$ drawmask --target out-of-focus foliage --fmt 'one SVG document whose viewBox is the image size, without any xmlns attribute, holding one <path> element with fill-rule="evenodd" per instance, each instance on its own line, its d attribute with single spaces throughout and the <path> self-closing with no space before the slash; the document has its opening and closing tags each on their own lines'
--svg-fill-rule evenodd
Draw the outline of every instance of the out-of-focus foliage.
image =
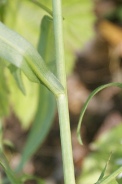
<svg viewBox="0 0 122 184">
<path fill-rule="evenodd" d="M 38 126 L 44 125 L 41 127 L 45 128 L 46 135 L 51 125 L 49 122 L 49 118 L 45 117 L 46 118 L 44 121 L 44 117 L 41 118 L 41 114 L 38 113 L 42 104 L 42 116 L 46 115 L 46 110 L 50 115 L 50 121 L 52 121 L 55 111 L 55 103 L 51 96 L 50 92 L 46 92 L 48 90 L 41 86 L 42 90 L 40 89 L 38 85 L 31 82 L 22 74 L 23 83 L 26 91 L 26 97 L 19 90 L 17 85 L 24 91 L 21 79 L 19 83 L 20 72 L 12 69 L 11 72 L 15 72 L 14 73 L 15 80 L 8 71 L 6 68 L 5 73 L 1 72 L 1 75 L 6 75 L 7 87 L 9 91 L 9 95 L 7 95 L 7 90 L 2 87 L 4 93 L 8 99 L 6 102 L 5 109 L 7 109 L 9 103 L 9 107 L 12 107 L 12 109 L 21 122 L 24 128 L 28 128 L 31 122 L 35 122 L 32 127 L 35 130 L 37 130 L 37 132 L 32 131 L 30 135 L 31 139 L 29 140 L 33 140 L 33 135 L 35 138 L 35 134 L 39 133 L 38 130 L 42 130 Z M 62 10 L 63 8 L 64 28 L 64 40 L 66 55 L 66 62 L 67 72 L 71 71 L 75 55 L 76 50 L 80 48 L 87 39 L 93 34 L 91 26 L 94 18 L 91 12 L 91 0 L 83 0 L 82 2 L 79 0 L 63 0 L 63 5 Z M 36 5 L 30 0 L 6 0 L 0 7 L 4 7 L 3 11 L 0 12 L 1 20 L 6 25 L 20 34 L 24 37 L 36 47 L 38 42 L 40 31 L 40 24 L 42 20 L 43 16 L 47 14 L 46 12 Z M 50 60 L 54 62 L 55 61 L 53 44 L 52 40 L 45 40 L 43 35 L 40 40 L 43 45 L 39 45 L 39 51 L 46 62 Z M 41 0 L 39 1 L 51 9 L 52 9 L 51 2 L 50 0 L 44 1 L 46 0 Z M 49 63 L 48 66 L 55 74 L 55 63 Z M 51 39 L 47 32 L 48 39 Z M 48 99 L 52 100 L 52 102 L 48 103 L 49 101 Z M 33 151 L 29 154 L 29 158 L 30 157 Z M 40 124 L 40 118 L 43 122 Z M 39 141 L 37 146 L 34 150 L 39 146 Z M 47 100 L 47 103 L 43 103 L 43 102 Z M 42 136 L 42 141 L 45 136 Z M 2 113 L 5 114 L 7 110 Z M 46 122 L 47 126 L 43 123 Z M 45 104 L 45 108 L 44 108 L 43 104 Z M 50 112 L 50 107 L 52 108 Z M 43 113 L 43 108 L 45 109 Z"/>
<path fill-rule="evenodd" d="M 91 12 L 92 10 L 92 2 L 89 0 L 82 0 L 84 1 L 76 0 L 68 1 L 70 0 L 64 0 L 62 10 L 63 8 L 64 26 L 64 37 L 66 53 L 66 59 L 67 71 L 70 71 L 71 64 L 74 60 L 74 54 L 77 49 L 83 45 L 88 38 L 93 35 L 92 26 L 93 20 L 94 18 Z M 14 0 L 12 1 L 8 0 L 8 4 L 6 8 L 5 22 L 7 25 L 21 34 L 33 44 L 36 46 L 38 38 L 40 22 L 44 14 L 48 14 L 41 9 L 30 1 L 28 0 Z M 41 4 L 42 3 L 51 9 L 52 9 L 50 0 L 44 1 L 46 0 L 40 0 Z"/>
<path fill-rule="evenodd" d="M 9 111 L 9 107 L 8 94 L 8 90 L 7 86 L 6 77 L 4 73 L 5 68 L 4 67 L 1 62 L 0 64 L 0 116 L 7 115 Z"/>
<path fill-rule="evenodd" d="M 87 183 L 88 184 L 95 183 L 98 179 L 100 174 L 104 167 L 105 163 L 105 161 L 107 161 L 111 152 L 112 152 L 112 155 L 107 168 L 105 176 L 110 174 L 120 167 L 122 164 L 122 154 L 121 156 L 122 150 L 122 137 L 121 135 L 122 125 L 120 125 L 108 132 L 103 133 L 99 138 L 99 139 L 92 144 L 91 143 L 91 148 L 93 151 L 85 160 L 82 167 L 83 168 L 81 176 L 78 181 L 78 184 L 83 183 L 83 184 Z M 110 183 L 115 184 L 118 182 L 115 180 Z M 119 179 L 118 180 L 119 182 Z"/>
<path fill-rule="evenodd" d="M 76 0 L 68 1 L 70 0 L 65 0 L 62 7 L 63 11 L 64 23 L 64 36 L 66 56 L 66 60 L 67 72 L 71 71 L 72 66 L 75 56 L 75 51 L 93 34 L 91 26 L 94 18 L 91 12 L 92 5 L 90 0 L 84 0 L 81 2 L 80 0 Z M 4 6 L 3 12 L 1 12 L 1 19 L 6 25 L 19 33 L 23 36 L 36 47 L 38 40 L 40 29 L 40 23 L 44 15 L 47 14 L 46 12 L 36 5 L 30 0 L 7 0 L 1 2 L 1 8 Z M 12 78 L 7 73 L 8 79 L 8 84 L 10 88 L 9 99 L 10 99 L 11 105 L 16 114 L 23 123 L 24 127 L 28 127 L 28 126 L 33 119 L 36 112 L 38 99 L 39 98 L 38 87 L 37 85 L 33 84 L 27 79 L 23 76 L 26 90 L 26 98 L 18 90 Z M 52 9 L 51 2 L 50 0 L 44 1 L 46 0 L 41 0 L 39 1 L 51 9 Z M 26 107 L 29 106 L 29 108 Z M 23 115 L 26 114 L 26 116 Z"/>
</svg>

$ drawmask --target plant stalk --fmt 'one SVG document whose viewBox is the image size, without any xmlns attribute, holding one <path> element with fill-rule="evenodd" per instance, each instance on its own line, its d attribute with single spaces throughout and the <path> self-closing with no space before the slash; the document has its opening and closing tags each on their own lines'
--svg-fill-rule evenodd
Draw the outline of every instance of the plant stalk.
<svg viewBox="0 0 122 184">
<path fill-rule="evenodd" d="M 72 147 L 71 142 L 71 138 L 70 123 L 69 119 L 68 100 L 67 96 L 66 77 L 65 65 L 64 54 L 63 36 L 63 32 L 62 19 L 63 19 L 62 15 L 61 4 L 61 0 L 52 0 L 53 8 L 53 15 L 55 42 L 56 53 L 56 57 L 57 75 L 59 80 L 63 86 L 65 90 L 64 94 L 60 94 L 57 98 L 58 111 L 59 117 L 60 133 L 61 139 L 62 155 L 63 161 L 64 179 L 64 183 L 67 184 L 75 184 L 74 167 L 73 160 Z"/>
</svg>

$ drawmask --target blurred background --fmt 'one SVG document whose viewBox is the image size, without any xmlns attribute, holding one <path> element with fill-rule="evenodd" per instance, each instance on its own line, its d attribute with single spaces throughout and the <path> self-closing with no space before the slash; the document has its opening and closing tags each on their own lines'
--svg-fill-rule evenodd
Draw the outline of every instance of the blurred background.
<svg viewBox="0 0 122 184">
<path fill-rule="evenodd" d="M 72 137 L 74 164 L 75 162 L 75 172 L 77 180 L 77 184 L 90 184 L 96 182 L 112 151 L 112 155 L 107 170 L 106 174 L 109 174 L 122 165 L 122 139 L 121 135 L 122 125 L 122 93 L 121 89 L 114 87 L 107 88 L 100 92 L 91 100 L 84 117 L 81 130 L 84 146 L 79 145 L 77 138 L 76 131 L 80 113 L 83 105 L 92 91 L 101 85 L 111 82 L 122 82 L 122 76 L 121 72 L 122 68 L 122 0 L 62 0 L 63 5 L 64 29 L 64 40 L 66 63 L 67 81 Z M 15 169 L 21 160 L 21 154 L 24 153 L 25 159 L 23 162 L 27 161 L 22 172 L 40 177 L 45 184 L 63 184 L 63 174 L 61 152 L 59 124 L 55 101 L 50 93 L 41 86 L 41 88 L 36 84 L 29 81 L 23 73 L 21 74 L 26 92 L 26 96 L 19 90 L 15 79 L 7 68 L 0 61 L 0 113 L 2 128 L 3 128 L 2 135 L 4 143 L 4 149 L 10 164 L 11 168 Z M 20 34 L 30 42 L 39 50 L 39 41 L 43 37 L 39 36 L 44 32 L 44 28 L 40 28 L 42 18 L 47 13 L 38 6 L 37 1 L 31 0 L 0 0 L 0 20 L 6 25 Z M 37 0 L 52 9 L 50 0 Z M 48 67 L 53 69 L 54 61 L 54 56 L 52 53 L 51 62 Z M 42 132 L 45 132 L 44 135 L 36 145 L 37 140 Z M 5 176 L 1 168 L 1 183 Z M 113 181 L 113 184 L 122 183 L 119 179 Z M 35 184 L 35 181 L 30 180 L 25 184 Z M 48 47 L 52 47 L 52 43 L 49 38 Z M 39 123 L 42 120 L 48 124 Z M 50 121 L 44 117 L 49 116 Z"/>
</svg>

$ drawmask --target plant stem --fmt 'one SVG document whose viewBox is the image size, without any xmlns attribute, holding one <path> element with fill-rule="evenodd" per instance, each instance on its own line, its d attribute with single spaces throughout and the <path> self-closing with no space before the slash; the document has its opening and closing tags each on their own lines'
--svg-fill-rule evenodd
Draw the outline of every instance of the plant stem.
<svg viewBox="0 0 122 184">
<path fill-rule="evenodd" d="M 69 121 L 69 115 L 68 110 L 67 99 L 66 95 L 60 95 L 58 99 L 57 98 L 58 109 L 59 117 L 60 131 L 61 141 L 62 153 L 63 163 L 64 179 L 64 183 L 67 184 L 75 184 L 74 170 L 73 159 L 72 151 L 71 138 L 70 128 Z"/>
<path fill-rule="evenodd" d="M 71 138 L 70 123 L 69 119 L 68 102 L 67 97 L 66 78 L 65 64 L 64 55 L 63 34 L 62 23 L 62 17 L 61 4 L 61 0 L 52 0 L 53 4 L 53 10 L 54 28 L 55 40 L 56 56 L 57 74 L 58 78 L 63 86 L 65 90 L 64 94 L 59 95 L 57 99 L 58 108 L 59 118 L 60 130 L 61 142 L 62 150 L 63 164 L 64 176 L 64 180 L 65 184 L 75 184 L 74 169 L 73 159 L 71 142 Z"/>
</svg>

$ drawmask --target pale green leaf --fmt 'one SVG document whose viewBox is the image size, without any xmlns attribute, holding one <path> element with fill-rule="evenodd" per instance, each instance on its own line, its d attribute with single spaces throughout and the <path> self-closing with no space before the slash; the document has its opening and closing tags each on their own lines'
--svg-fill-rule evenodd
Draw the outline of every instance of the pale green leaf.
<svg viewBox="0 0 122 184">
<path fill-rule="evenodd" d="M 20 121 L 23 128 L 26 129 L 29 127 L 33 120 L 35 115 L 38 103 L 39 91 L 38 86 L 39 85 L 28 80 L 28 79 L 22 72 L 22 75 L 21 75 L 24 86 L 26 93 L 26 95 L 23 95 L 23 94 L 20 90 L 16 84 L 16 82 L 10 72 L 8 73 L 7 74 L 8 82 L 9 94 L 9 98 L 10 104 L 12 108 L 13 111 L 17 117 Z"/>
<path fill-rule="evenodd" d="M 99 92 L 105 88 L 113 86 L 118 86 L 116 87 L 122 88 L 122 84 L 120 83 L 108 83 L 110 84 L 106 84 L 101 86 L 97 88 L 90 94 L 83 107 L 81 111 L 80 117 L 79 120 L 77 129 L 77 133 L 78 139 L 80 144 L 82 144 L 82 142 L 80 134 L 81 125 L 83 117 L 88 105 L 90 100 Z"/>
<path fill-rule="evenodd" d="M 97 184 L 110 184 L 112 181 L 113 180 L 122 172 L 122 167 L 119 168 L 111 174 L 108 176 L 104 178 L 97 182 Z"/>
<path fill-rule="evenodd" d="M 99 179 L 98 180 L 95 184 L 99 183 L 99 181 L 101 181 L 104 177 L 106 170 L 110 160 L 111 154 L 107 162 L 106 163 L 104 168 L 100 175 Z"/>
<path fill-rule="evenodd" d="M 65 48 L 66 64 L 67 72 L 71 72 L 75 59 L 75 54 L 85 43 L 85 42 L 93 36 L 93 23 L 95 18 L 92 12 L 93 1 L 89 0 L 63 0 L 62 2 L 62 6 L 64 21 L 63 20 L 64 28 L 64 42 Z M 37 6 L 34 5 L 31 0 L 30 1 L 30 2 L 26 0 L 21 1 L 15 0 L 9 0 L 9 1 L 6 12 L 5 20 L 5 24 L 7 25 L 21 34 L 33 44 L 36 46 L 38 38 L 40 21 L 43 16 L 46 12 L 42 10 Z M 52 10 L 51 0 L 37 0 L 40 2 L 50 9 Z"/>
<path fill-rule="evenodd" d="M 0 24 L 0 57 L 6 60 L 14 65 L 20 69 L 26 74 L 29 79 L 35 82 L 42 82 L 56 95 L 58 95 L 63 92 L 63 88 L 62 86 L 56 77 L 49 71 L 44 62 L 42 58 L 30 43 L 28 42 L 18 34 L 9 29 L 1 23 Z"/>
<path fill-rule="evenodd" d="M 21 90 L 23 94 L 25 94 L 25 90 L 24 86 L 21 75 L 21 70 L 16 67 L 15 66 L 11 64 L 9 67 L 8 67 L 12 74 L 20 90 Z"/>
<path fill-rule="evenodd" d="M 22 156 L 21 161 L 19 168 L 20 169 L 22 168 L 24 164 L 34 153 L 42 143 L 47 135 L 49 131 L 52 124 L 54 118 L 56 105 L 54 97 L 50 92 L 50 91 L 45 88 L 44 86 L 40 86 L 39 98 L 37 112 L 28 138 L 24 148 Z M 54 42 L 53 27 L 53 23 L 51 19 L 49 17 L 45 16 L 42 21 L 41 26 L 41 34 L 39 40 L 38 48 L 39 52 L 50 68 L 52 68 L 52 64 L 54 67 L 54 59 L 55 55 L 51 53 L 54 53 Z M 49 46 L 49 39 L 51 44 Z"/>
</svg>

